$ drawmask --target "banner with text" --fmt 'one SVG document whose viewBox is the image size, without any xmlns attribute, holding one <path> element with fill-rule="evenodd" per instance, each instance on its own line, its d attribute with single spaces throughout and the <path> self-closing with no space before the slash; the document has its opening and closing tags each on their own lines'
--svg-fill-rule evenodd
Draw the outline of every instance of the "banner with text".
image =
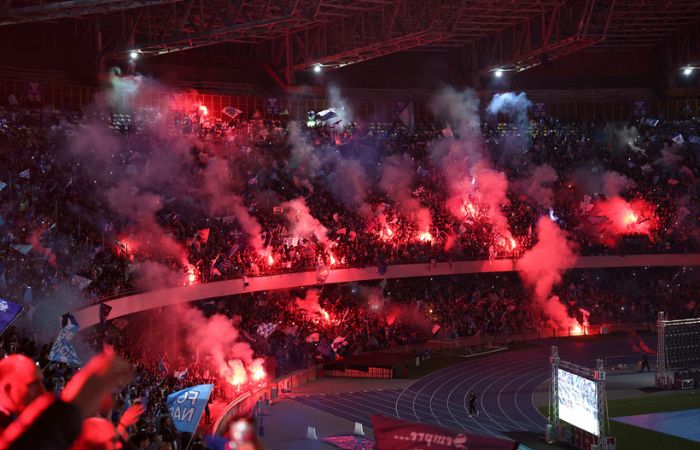
<svg viewBox="0 0 700 450">
<path fill-rule="evenodd" d="M 441 427 L 414 422 L 406 421 L 374 414 L 371 418 L 375 435 L 376 449 L 381 450 L 417 450 L 421 449 L 442 450 L 454 449 L 473 450 L 515 450 L 518 446 L 517 442 L 508 440 L 465 433 Z"/>
<path fill-rule="evenodd" d="M 174 422 L 176 429 L 181 432 L 193 433 L 196 429 L 213 388 L 213 384 L 204 384 L 180 390 L 167 396 L 167 405 Z"/>
</svg>

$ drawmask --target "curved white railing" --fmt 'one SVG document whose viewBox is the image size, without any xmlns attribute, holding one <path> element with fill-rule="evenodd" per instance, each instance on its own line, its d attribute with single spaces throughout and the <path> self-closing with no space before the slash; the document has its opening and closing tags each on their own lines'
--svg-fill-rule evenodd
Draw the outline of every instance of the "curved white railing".
<svg viewBox="0 0 700 450">
<path fill-rule="evenodd" d="M 319 281 L 316 270 L 296 273 L 238 279 L 192 285 L 142 293 L 109 300 L 104 302 L 112 307 L 108 319 L 114 319 L 122 316 L 156 308 L 195 301 L 254 292 L 318 285 Z M 395 265 L 389 266 L 384 274 L 379 274 L 376 267 L 331 270 L 323 284 L 342 283 L 373 280 L 495 272 L 516 272 L 515 261 L 508 259 L 490 261 L 461 261 L 432 264 L 427 263 Z M 700 254 L 656 254 L 652 255 L 607 256 L 588 256 L 579 258 L 574 268 L 578 269 L 675 266 L 700 266 Z M 83 329 L 99 323 L 99 304 L 88 306 L 73 313 Z"/>
</svg>

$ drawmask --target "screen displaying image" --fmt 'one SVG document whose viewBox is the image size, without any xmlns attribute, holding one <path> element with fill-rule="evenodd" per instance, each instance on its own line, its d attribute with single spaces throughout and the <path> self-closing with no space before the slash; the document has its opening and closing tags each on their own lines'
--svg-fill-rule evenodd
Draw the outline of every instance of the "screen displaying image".
<svg viewBox="0 0 700 450">
<path fill-rule="evenodd" d="M 563 370 L 558 369 L 558 406 L 560 419 L 595 435 L 599 436 L 598 409 L 598 395 L 596 382 Z"/>
</svg>

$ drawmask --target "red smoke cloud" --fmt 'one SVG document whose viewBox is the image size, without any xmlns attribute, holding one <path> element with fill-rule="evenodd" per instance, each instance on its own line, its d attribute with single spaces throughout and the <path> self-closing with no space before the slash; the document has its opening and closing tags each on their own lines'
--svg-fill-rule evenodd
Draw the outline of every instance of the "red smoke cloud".
<svg viewBox="0 0 700 450">
<path fill-rule="evenodd" d="M 611 246 L 615 245 L 620 237 L 624 235 L 645 235 L 652 239 L 654 233 L 658 228 L 658 220 L 653 205 L 641 199 L 634 200 L 630 202 L 620 197 L 614 197 L 607 200 L 600 200 L 594 203 L 594 207 L 591 211 L 589 220 L 592 225 L 593 232 L 597 234 L 601 242 Z"/>
<path fill-rule="evenodd" d="M 536 229 L 538 242 L 517 261 L 516 268 L 520 273 L 521 277 L 526 284 L 534 289 L 535 300 L 543 309 L 552 322 L 557 325 L 568 327 L 575 323 L 557 296 L 550 296 L 553 287 L 561 281 L 563 273 L 574 266 L 578 258 L 573 245 L 568 239 L 566 232 L 558 227 L 553 221 L 546 217 L 541 217 L 538 222 Z"/>
<path fill-rule="evenodd" d="M 295 305 L 298 309 L 302 310 L 309 319 L 321 318 L 327 321 L 330 319 L 329 313 L 320 306 L 319 299 L 319 291 L 316 289 L 310 289 L 306 291 L 305 299 L 297 298 L 295 300 Z"/>
<path fill-rule="evenodd" d="M 433 97 L 430 106 L 435 116 L 445 118 L 459 133 L 459 140 L 445 139 L 430 149 L 436 166 L 440 168 L 448 190 L 447 204 L 450 211 L 459 221 L 465 218 L 465 205 L 472 204 L 493 225 L 495 233 L 510 238 L 511 234 L 507 219 L 500 208 L 510 202 L 507 197 L 508 181 L 505 173 L 496 170 L 491 167 L 480 130 L 479 101 L 474 91 L 469 90 L 462 92 L 449 88 L 443 90 Z"/>
<path fill-rule="evenodd" d="M 415 170 L 412 161 L 405 155 L 388 157 L 383 165 L 383 171 L 380 182 L 381 187 L 395 203 L 397 208 L 405 216 L 413 219 L 420 231 L 420 240 L 431 240 L 426 238 L 432 225 L 432 217 L 429 209 L 421 206 L 420 201 L 413 196 L 411 186 Z"/>
<path fill-rule="evenodd" d="M 198 309 L 183 305 L 178 305 L 162 311 L 150 311 L 140 316 L 138 340 L 145 352 L 157 351 L 157 357 L 165 357 L 174 364 L 171 370 L 181 370 L 188 366 L 190 362 L 196 360 L 211 372 L 217 374 L 233 386 L 240 387 L 244 384 L 263 382 L 265 378 L 262 358 L 255 358 L 253 350 L 247 342 L 240 340 L 239 332 L 230 319 L 220 314 L 207 317 Z M 154 355 L 144 354 L 145 359 L 154 358 Z"/>
</svg>

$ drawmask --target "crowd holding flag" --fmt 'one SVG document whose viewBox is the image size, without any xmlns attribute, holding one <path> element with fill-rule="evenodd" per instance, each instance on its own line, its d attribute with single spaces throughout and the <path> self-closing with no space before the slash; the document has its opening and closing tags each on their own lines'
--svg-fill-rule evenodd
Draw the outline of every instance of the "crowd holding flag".
<svg viewBox="0 0 700 450">
<path fill-rule="evenodd" d="M 187 388 L 168 395 L 167 400 L 167 406 L 172 417 L 175 426 L 178 431 L 183 432 L 194 433 L 198 425 L 209 399 L 213 386 L 212 384 L 204 384 Z"/>
<path fill-rule="evenodd" d="M 72 366 L 80 366 L 81 362 L 78 357 L 77 353 L 71 342 L 72 339 L 79 330 L 79 326 L 72 315 L 68 314 L 62 317 L 62 323 L 63 327 L 56 338 L 54 343 L 49 353 L 48 357 L 49 361 L 65 363 Z"/>
<path fill-rule="evenodd" d="M 22 306 L 16 303 L 0 298 L 0 333 L 1 333 L 10 326 L 21 312 L 22 312 L 23 308 Z"/>
<path fill-rule="evenodd" d="M 275 331 L 277 327 L 277 323 L 264 323 L 259 325 L 257 329 L 257 333 L 265 338 L 269 338 L 270 335 Z"/>
</svg>

